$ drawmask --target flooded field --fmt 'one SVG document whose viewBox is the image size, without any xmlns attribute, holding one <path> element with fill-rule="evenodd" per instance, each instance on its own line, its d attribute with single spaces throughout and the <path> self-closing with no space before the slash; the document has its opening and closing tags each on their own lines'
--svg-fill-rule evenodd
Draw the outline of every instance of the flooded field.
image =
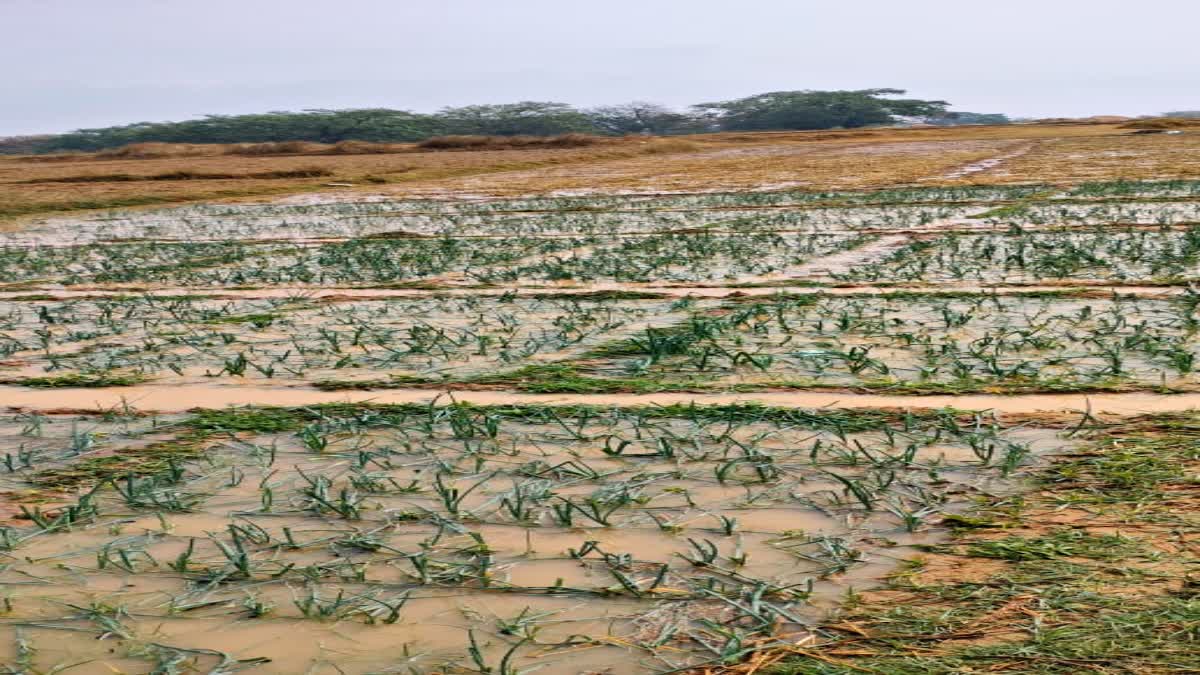
<svg viewBox="0 0 1200 675">
<path fill-rule="evenodd" d="M 860 596 L 950 545 L 959 532 L 991 527 L 978 508 L 1017 507 L 1048 466 L 1082 456 L 1097 425 L 1197 407 L 1200 342 L 1200 181 L 903 187 L 874 191 L 763 190 L 452 199 L 310 197 L 257 204 L 205 204 L 44 219 L 0 235 L 0 664 L 12 673 L 661 673 L 737 666 L 764 650 L 801 648 L 819 638 L 822 625 Z M 938 171 L 963 179 L 1032 161 L 1041 146 L 1008 143 Z"/>
<path fill-rule="evenodd" d="M 33 669 L 87 661 L 136 670 L 172 663 L 202 670 L 258 663 L 272 672 L 326 672 L 334 664 L 360 673 L 496 665 L 577 673 L 578 658 L 613 673 L 676 668 L 731 655 L 782 628 L 797 632 L 848 589 L 880 576 L 919 545 L 939 541 L 943 519 L 964 510 L 974 495 L 1012 492 L 1022 468 L 1062 446 L 1053 431 L 1002 427 L 988 417 L 802 411 L 758 407 L 594 408 L 512 407 L 476 408 L 453 405 L 240 410 L 151 417 L 117 410 L 105 416 L 21 414 L 0 419 L 0 437 L 10 451 L 1 485 L 12 502 L 0 535 L 6 558 L 6 644 Z"/>
</svg>

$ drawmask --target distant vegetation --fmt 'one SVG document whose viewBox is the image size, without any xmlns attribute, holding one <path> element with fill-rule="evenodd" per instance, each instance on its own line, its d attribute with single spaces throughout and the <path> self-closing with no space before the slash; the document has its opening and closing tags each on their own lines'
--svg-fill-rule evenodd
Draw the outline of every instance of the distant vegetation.
<svg viewBox="0 0 1200 675">
<path fill-rule="evenodd" d="M 943 114 L 929 117 L 924 120 L 926 123 L 941 126 L 951 126 L 977 124 L 1008 124 L 1013 121 L 1005 114 L 989 114 L 969 112 L 947 112 Z"/>
<path fill-rule="evenodd" d="M 34 135 L 27 136 L 0 137 L 0 154 L 29 154 L 41 151 L 44 152 L 44 146 L 56 137 L 49 135 Z"/>
<path fill-rule="evenodd" d="M 532 101 L 447 108 L 431 115 L 384 108 L 337 110 L 312 110 L 241 115 L 212 115 L 181 122 L 143 122 L 120 126 L 79 130 L 66 134 L 0 139 L 0 153 L 13 154 L 95 151 L 146 143 L 219 144 L 258 144 L 299 142 L 335 144 L 350 142 L 407 143 L 450 137 L 440 147 L 494 146 L 496 141 L 479 141 L 481 137 L 511 137 L 525 139 L 507 146 L 556 147 L 554 143 L 534 141 L 533 137 L 582 138 L 578 134 L 617 136 L 631 134 L 674 135 L 717 131 L 812 130 L 891 124 L 904 119 L 941 124 L 992 124 L 1009 122 L 1005 116 L 948 111 L 946 101 L 903 99 L 904 90 L 883 88 L 853 91 L 790 91 L 766 93 L 733 100 L 702 103 L 681 112 L 655 103 L 639 102 L 581 110 L 565 103 Z"/>
<path fill-rule="evenodd" d="M 766 93 L 735 100 L 701 104 L 693 107 L 717 123 L 721 129 L 735 131 L 762 130 L 798 130 L 844 128 L 853 128 L 894 123 L 899 116 L 924 117 L 944 114 L 949 103 L 942 101 L 890 98 L 904 94 L 902 89 L 872 89 L 857 91 L 802 91 Z"/>
</svg>

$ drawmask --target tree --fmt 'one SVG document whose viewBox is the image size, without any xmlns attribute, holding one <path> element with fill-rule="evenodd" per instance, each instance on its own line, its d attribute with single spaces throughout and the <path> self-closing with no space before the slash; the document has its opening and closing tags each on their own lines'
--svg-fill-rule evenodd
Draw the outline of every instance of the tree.
<svg viewBox="0 0 1200 675">
<path fill-rule="evenodd" d="M 312 109 L 299 112 L 273 112 L 260 115 L 210 116 L 205 119 L 210 129 L 209 142 L 264 142 L 298 140 L 332 144 L 348 140 L 383 142 L 416 141 L 439 131 L 439 126 L 430 116 L 417 114 L 406 111 L 381 108 L 337 110 Z"/>
<path fill-rule="evenodd" d="M 30 135 L 26 136 L 20 136 L 0 137 L 0 155 L 5 154 L 30 154 L 38 152 L 42 146 L 54 137 L 51 135 Z"/>
<path fill-rule="evenodd" d="M 445 125 L 448 133 L 459 134 L 508 136 L 515 135 L 553 135 L 575 132 L 591 132 L 595 130 L 589 118 L 580 111 L 565 103 L 526 101 L 508 104 L 476 105 L 444 109 L 435 116 Z"/>
<path fill-rule="evenodd" d="M 893 123 L 900 116 L 928 116 L 943 113 L 948 105 L 945 101 L 888 98 L 904 94 L 904 90 L 883 88 L 852 91 L 815 91 L 809 90 L 773 92 L 727 101 L 699 104 L 695 109 L 713 119 L 724 130 L 800 130 L 860 127 Z"/>
<path fill-rule="evenodd" d="M 435 117 L 399 110 L 372 108 L 372 109 L 281 111 L 244 115 L 211 115 L 195 120 L 157 123 L 143 122 L 122 126 L 93 129 L 84 129 L 50 138 L 39 146 L 40 151 L 82 150 L 89 151 L 142 142 L 210 143 L 243 143 L 293 141 L 335 143 L 346 140 L 385 142 L 415 141 L 446 132 L 444 124 Z"/>
<path fill-rule="evenodd" d="M 1013 121 L 1004 114 L 994 113 L 984 113 L 949 111 L 942 114 L 925 117 L 920 120 L 926 123 L 942 126 L 975 125 L 1009 124 Z"/>
<path fill-rule="evenodd" d="M 601 132 L 614 135 L 637 134 L 663 135 L 695 132 L 703 129 L 703 120 L 696 117 L 680 113 L 658 104 L 640 101 L 619 105 L 598 107 L 585 111 L 593 126 Z"/>
</svg>

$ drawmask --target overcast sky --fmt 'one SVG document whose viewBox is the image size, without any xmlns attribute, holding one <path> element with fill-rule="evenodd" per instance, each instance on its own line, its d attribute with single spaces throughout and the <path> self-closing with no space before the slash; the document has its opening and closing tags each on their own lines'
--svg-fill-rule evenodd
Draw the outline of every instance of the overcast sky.
<svg viewBox="0 0 1200 675">
<path fill-rule="evenodd" d="M 210 113 L 240 113 L 311 108 L 388 107 L 430 112 L 443 106 L 535 100 L 561 101 L 584 106 L 641 99 L 679 106 L 776 90 L 905 87 L 914 97 L 948 99 L 955 109 L 1036 117 L 1105 114 L 1150 114 L 1171 109 L 1200 109 L 1200 0 L 909 0 L 741 0 L 299 0 L 0 0 L 0 136 L 145 121 L 178 120 Z"/>
</svg>

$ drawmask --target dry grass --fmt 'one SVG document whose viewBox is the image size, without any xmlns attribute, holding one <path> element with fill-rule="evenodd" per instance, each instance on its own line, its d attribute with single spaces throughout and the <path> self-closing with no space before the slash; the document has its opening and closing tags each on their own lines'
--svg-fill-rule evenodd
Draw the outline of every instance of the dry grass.
<svg viewBox="0 0 1200 675">
<path fill-rule="evenodd" d="M 394 143 L 380 143 L 361 141 L 348 140 L 339 142 L 327 148 L 322 154 L 384 154 L 404 152 L 411 152 L 414 148 L 412 144 Z"/>
<path fill-rule="evenodd" d="M 1116 134 L 1091 137 L 1076 137 L 1049 139 L 1035 144 L 1028 153 L 1007 161 L 995 170 L 972 176 L 965 180 L 981 183 L 1029 183 L 1033 182 L 1066 183 L 1120 179 L 1136 180 L 1151 179 L 1184 179 L 1200 177 L 1200 134 L 1160 135 L 1135 135 L 1123 131 Z"/>
<path fill-rule="evenodd" d="M 920 142 L 896 142 L 884 143 L 840 141 L 827 142 L 741 144 L 736 147 L 707 147 L 703 151 L 666 157 L 646 156 L 598 165 L 576 165 L 479 177 L 427 186 L 442 192 L 461 188 L 474 193 L 510 195 L 530 191 L 602 192 L 621 191 L 637 192 L 808 188 L 815 189 L 860 188 L 913 182 L 953 170 L 957 166 L 1005 152 L 1013 142 L 971 141 L 955 144 Z"/>
<path fill-rule="evenodd" d="M 676 141 L 699 146 L 690 151 L 663 157 L 644 155 L 620 160 L 534 168 L 530 170 L 409 182 L 388 187 L 386 191 L 400 196 L 462 193 L 503 195 L 552 192 L 672 191 L 774 189 L 869 189 L 908 185 L 1045 182 L 1072 183 L 1119 177 L 1185 178 L 1200 175 L 1200 137 L 1187 134 L 1175 136 L 1134 136 L 1112 124 L 1080 124 L 1076 125 L 1024 125 L 820 132 L 770 132 L 692 136 Z M 958 176 L 953 173 L 969 164 L 995 157 L 1011 157 L 995 168 Z"/>
<path fill-rule="evenodd" d="M 347 183 L 398 196 L 473 194 L 507 195 L 559 191 L 674 191 L 805 188 L 880 188 L 907 184 L 1056 182 L 1068 183 L 1115 178 L 1186 178 L 1200 176 L 1200 134 L 1136 136 L 1114 124 L 1065 124 L 799 132 L 728 133 L 668 138 L 626 138 L 578 147 L 530 146 L 442 151 L 408 145 L 347 142 L 332 146 L 313 144 L 248 144 L 233 146 L 142 144 L 99 155 L 0 158 L 0 218 L 74 210 L 303 193 L 332 189 L 326 183 Z M 999 167 L 963 176 L 953 177 L 954 170 L 986 158 L 1011 155 Z M 319 155 L 320 174 L 305 174 Z"/>
<path fill-rule="evenodd" d="M 234 154 L 136 159 L 86 157 L 48 162 L 36 157 L 0 158 L 0 218 L 88 209 L 191 202 L 205 200 L 303 193 L 328 189 L 327 183 L 349 183 L 373 188 L 386 183 L 420 184 L 500 172 L 533 170 L 573 164 L 592 164 L 653 153 L 660 157 L 700 149 L 702 145 L 667 139 L 563 149 L 547 148 L 452 152 L 432 151 L 368 154 L 337 152 L 320 155 L 321 176 L 284 178 L 284 174 L 313 168 L 314 155 L 285 155 L 263 156 Z M 158 179 L 154 177 L 174 174 L 189 173 L 195 178 L 184 180 Z M 129 176 L 116 180 L 80 179 L 80 175 Z"/>
</svg>

